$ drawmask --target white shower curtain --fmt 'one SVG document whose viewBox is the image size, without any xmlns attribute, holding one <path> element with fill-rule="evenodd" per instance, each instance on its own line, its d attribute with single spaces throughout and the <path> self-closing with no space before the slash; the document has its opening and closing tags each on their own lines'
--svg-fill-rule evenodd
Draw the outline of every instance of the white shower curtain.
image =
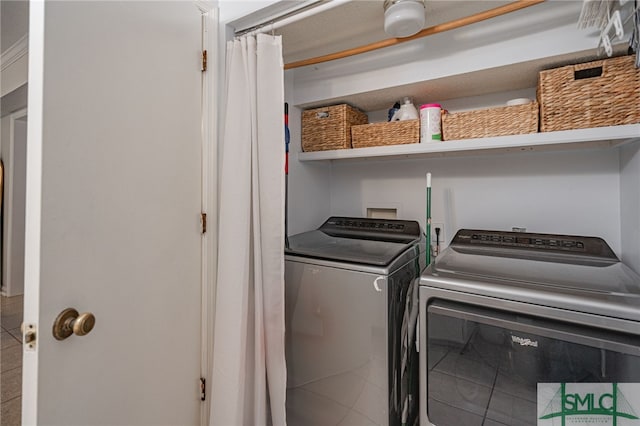
<svg viewBox="0 0 640 426">
<path fill-rule="evenodd" d="M 281 37 L 260 34 L 227 42 L 226 99 L 219 195 L 219 241 L 213 360 L 211 426 L 285 425 L 286 369 L 284 350 L 284 165 L 285 153 L 284 130 L 284 87 Z"/>
</svg>

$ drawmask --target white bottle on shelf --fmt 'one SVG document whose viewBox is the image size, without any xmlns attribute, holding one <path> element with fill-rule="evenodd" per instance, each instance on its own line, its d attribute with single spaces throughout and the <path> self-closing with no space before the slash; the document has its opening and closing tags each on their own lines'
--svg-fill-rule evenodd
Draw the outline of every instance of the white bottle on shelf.
<svg viewBox="0 0 640 426">
<path fill-rule="evenodd" d="M 410 97 L 404 97 L 401 105 L 399 110 L 393 116 L 391 121 L 397 121 L 412 120 L 420 118 L 419 117 L 417 110 L 413 104 Z"/>
</svg>

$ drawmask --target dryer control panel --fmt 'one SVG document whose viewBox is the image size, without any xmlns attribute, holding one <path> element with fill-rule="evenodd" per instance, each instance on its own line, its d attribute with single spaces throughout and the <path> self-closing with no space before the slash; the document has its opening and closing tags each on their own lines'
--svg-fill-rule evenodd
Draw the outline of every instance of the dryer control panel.
<svg viewBox="0 0 640 426">
<path fill-rule="evenodd" d="M 509 249 L 520 249 L 551 253 L 555 252 L 594 257 L 608 258 L 613 260 L 617 258 L 609 246 L 603 239 L 596 237 L 516 232 L 461 229 L 456 234 L 451 245 Z"/>
</svg>

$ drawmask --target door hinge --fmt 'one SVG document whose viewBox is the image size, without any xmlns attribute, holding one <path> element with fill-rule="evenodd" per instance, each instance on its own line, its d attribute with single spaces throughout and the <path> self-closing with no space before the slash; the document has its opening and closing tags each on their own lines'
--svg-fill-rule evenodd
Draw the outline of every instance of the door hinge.
<svg viewBox="0 0 640 426">
<path fill-rule="evenodd" d="M 201 213 L 202 235 L 203 234 L 205 234 L 207 230 L 207 214 L 205 213 Z"/>
<path fill-rule="evenodd" d="M 200 380 L 200 389 L 201 401 L 205 401 L 206 399 L 206 379 L 201 377 Z"/>
<path fill-rule="evenodd" d="M 202 53 L 202 61 L 201 70 L 202 72 L 207 71 L 207 63 L 208 65 L 207 56 L 207 50 L 203 50 Z"/>
</svg>

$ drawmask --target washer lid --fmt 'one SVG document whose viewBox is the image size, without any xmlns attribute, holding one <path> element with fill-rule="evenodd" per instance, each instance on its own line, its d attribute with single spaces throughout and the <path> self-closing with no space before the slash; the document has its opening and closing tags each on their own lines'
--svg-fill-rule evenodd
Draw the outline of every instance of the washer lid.
<svg viewBox="0 0 640 426">
<path fill-rule="evenodd" d="M 290 247 L 285 250 L 286 253 L 315 258 L 362 264 L 381 266 L 387 266 L 410 245 L 406 243 L 339 237 L 329 235 L 319 230 L 314 230 L 289 237 Z"/>
<path fill-rule="evenodd" d="M 399 255 L 412 245 L 416 244 L 421 239 L 421 231 L 418 223 L 414 221 L 342 217 L 330 217 L 319 229 L 295 235 L 289 238 L 289 247 L 285 249 L 286 253 L 309 257 L 361 264 L 380 266 L 387 266 Z"/>
<path fill-rule="evenodd" d="M 481 280 L 505 280 L 523 285 L 543 287 L 548 289 L 561 288 L 566 292 L 578 294 L 583 292 L 618 294 L 627 296 L 640 297 L 640 283 L 636 275 L 618 261 L 596 261 L 571 263 L 566 261 L 558 262 L 543 258 L 527 258 L 512 256 L 503 252 L 501 256 L 488 252 L 483 253 L 461 250 L 457 247 L 450 247 L 441 254 L 437 259 L 433 269 L 434 274 L 444 274 L 460 276 L 465 276 L 470 279 Z"/>
<path fill-rule="evenodd" d="M 446 272 L 454 274 L 462 274 L 482 279 L 500 279 L 530 283 L 550 287 L 560 287 L 577 291 L 608 292 L 627 294 L 640 294 L 637 278 L 620 268 L 620 262 L 605 241 L 596 237 L 475 230 L 460 230 L 454 238 L 448 250 L 438 257 L 433 272 Z"/>
<path fill-rule="evenodd" d="M 536 304 L 596 313 L 609 316 L 640 320 L 640 277 L 616 258 L 602 239 L 591 237 L 576 237 L 544 234 L 494 233 L 487 231 L 463 230 L 464 235 L 477 237 L 472 239 L 456 240 L 438 256 L 435 262 L 421 277 L 421 285 L 443 288 L 470 293 L 479 294 Z M 520 246 L 508 246 L 489 236 L 507 238 L 507 244 L 511 244 L 511 236 L 523 238 Z M 558 242 L 567 241 L 567 250 L 543 246 L 552 240 Z M 540 247 L 535 249 L 536 240 L 541 240 Z M 487 236 L 482 243 L 481 235 Z"/>
</svg>

